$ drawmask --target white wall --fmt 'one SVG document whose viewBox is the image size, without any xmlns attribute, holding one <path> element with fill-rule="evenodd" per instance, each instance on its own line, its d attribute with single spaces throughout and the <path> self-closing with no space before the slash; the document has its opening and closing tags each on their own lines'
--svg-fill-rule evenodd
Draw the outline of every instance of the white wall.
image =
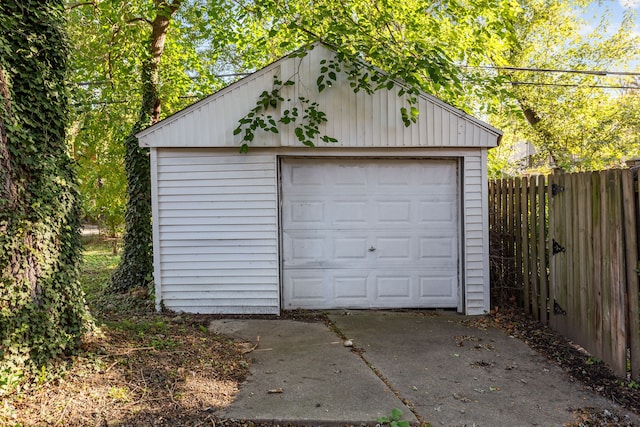
<svg viewBox="0 0 640 427">
<path fill-rule="evenodd" d="M 154 228 L 156 235 L 154 240 L 155 274 L 157 300 L 171 310 L 201 313 L 256 313 L 279 314 L 279 289 L 277 183 L 275 155 L 254 155 L 246 156 L 233 153 L 217 153 L 211 150 L 181 150 L 161 149 L 155 156 L 157 164 L 153 184 L 156 189 L 154 203 Z"/>
<path fill-rule="evenodd" d="M 383 149 L 306 149 L 302 148 L 254 149 L 242 156 L 232 149 L 162 149 L 153 150 L 154 257 L 157 300 L 172 310 L 199 313 L 254 314 L 278 314 L 280 307 L 280 282 L 277 156 L 314 156 L 321 162 L 323 157 L 460 158 L 462 163 L 461 226 L 461 290 L 464 294 L 459 309 L 467 314 L 481 314 L 489 309 L 489 280 L 486 183 L 486 150 L 411 149 L 391 151 Z"/>
<path fill-rule="evenodd" d="M 322 133 L 338 139 L 338 143 L 324 143 L 316 138 L 316 146 L 332 148 L 379 147 L 399 148 L 404 147 L 496 147 L 500 131 L 427 94 L 421 94 L 418 98 L 419 117 L 416 123 L 406 128 L 401 120 L 400 107 L 407 107 L 406 98 L 397 96 L 401 86 L 397 84 L 390 90 L 383 89 L 370 94 L 364 92 L 354 93 L 344 73 L 338 74 L 338 80 L 333 86 L 318 94 L 316 82 L 321 65 L 320 61 L 331 57 L 334 53 L 320 44 L 303 58 L 285 58 L 241 80 L 139 133 L 138 137 L 142 146 L 153 147 L 240 147 L 242 134 L 233 136 L 239 120 L 255 107 L 260 93 L 274 89 L 273 78 L 278 77 L 281 81 L 292 80 L 297 84 L 282 88 L 281 94 L 284 99 L 277 107 L 269 109 L 268 113 L 278 120 L 285 110 L 304 107 L 297 99 L 301 96 L 317 101 L 319 110 L 326 113 L 328 122 L 320 127 Z M 252 146 L 258 147 L 301 146 L 300 142 L 294 137 L 294 125 L 280 125 L 278 134 L 258 131 Z"/>
</svg>

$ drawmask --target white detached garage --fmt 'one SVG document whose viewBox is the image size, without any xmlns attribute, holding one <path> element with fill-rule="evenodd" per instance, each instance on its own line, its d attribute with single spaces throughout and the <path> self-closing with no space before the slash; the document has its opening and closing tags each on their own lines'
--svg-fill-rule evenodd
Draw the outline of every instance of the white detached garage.
<svg viewBox="0 0 640 427">
<path fill-rule="evenodd" d="M 353 92 L 342 75 L 332 87 L 318 94 L 316 83 L 321 60 L 332 56 L 334 52 L 318 44 L 305 57 L 286 57 L 137 134 L 142 147 L 151 147 L 154 259 L 156 302 L 172 310 L 199 313 L 252 314 L 275 314 L 287 309 L 370 308 L 454 308 L 466 314 L 480 314 L 489 309 L 489 288 L 486 150 L 497 145 L 502 132 L 427 94 L 420 95 L 418 122 L 406 128 L 399 113 L 404 101 L 397 93 L 399 87 L 370 94 Z M 329 121 L 319 130 L 339 140 L 336 144 L 317 141 L 315 149 L 302 146 L 293 133 L 293 126 L 280 125 L 279 133 L 258 132 L 247 154 L 240 154 L 241 137 L 232 135 L 240 120 L 253 108 L 261 92 L 272 90 L 274 77 L 282 81 L 294 80 L 297 84 L 281 89 L 285 101 L 270 113 L 276 118 L 301 96 L 317 101 Z"/>
</svg>

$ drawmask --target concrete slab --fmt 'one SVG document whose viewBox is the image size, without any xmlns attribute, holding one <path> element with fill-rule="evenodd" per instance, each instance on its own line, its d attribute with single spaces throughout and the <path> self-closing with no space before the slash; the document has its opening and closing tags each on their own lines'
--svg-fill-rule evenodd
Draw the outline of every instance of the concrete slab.
<svg viewBox="0 0 640 427">
<path fill-rule="evenodd" d="M 486 330 L 465 326 L 466 317 L 444 312 L 438 315 L 428 312 L 396 312 L 351 311 L 330 313 L 329 317 L 343 333 L 364 351 L 363 358 L 383 375 L 405 401 L 412 403 L 419 417 L 435 426 L 558 426 L 575 421 L 571 408 L 592 407 L 617 411 L 629 415 L 633 425 L 640 425 L 638 417 L 608 400 L 583 389 L 580 384 L 571 382 L 561 369 L 551 364 L 518 339 L 509 337 L 499 330 L 490 328 Z"/>
<path fill-rule="evenodd" d="M 417 421 L 412 413 L 357 355 L 343 345 L 342 341 L 325 324 L 300 322 L 288 320 L 225 319 L 213 321 L 210 325 L 211 331 L 254 343 L 259 335 L 259 345 L 248 355 L 252 360 L 249 377 L 241 386 L 239 393 L 232 404 L 218 413 L 221 418 L 273 422 L 282 424 L 321 425 L 374 424 L 377 418 L 389 414 L 393 408 L 399 408 L 404 412 L 408 421 Z"/>
</svg>

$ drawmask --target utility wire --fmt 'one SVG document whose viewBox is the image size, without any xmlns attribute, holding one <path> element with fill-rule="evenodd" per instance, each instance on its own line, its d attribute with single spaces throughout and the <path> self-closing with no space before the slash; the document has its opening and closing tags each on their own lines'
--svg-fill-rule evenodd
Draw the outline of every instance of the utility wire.
<svg viewBox="0 0 640 427">
<path fill-rule="evenodd" d="M 604 76 L 610 75 L 627 76 L 640 76 L 640 72 L 609 71 L 603 70 L 586 70 L 564 69 L 529 68 L 522 67 L 496 66 L 461 66 L 465 68 L 473 68 L 490 69 L 510 71 L 521 71 L 545 73 L 565 73 L 580 74 Z"/>
<path fill-rule="evenodd" d="M 551 83 L 535 82 L 508 82 L 515 86 L 521 85 L 536 86 L 548 86 L 571 87 L 590 88 L 613 89 L 621 89 L 640 90 L 640 86 L 628 86 L 604 85 L 596 85 L 574 84 Z"/>
<path fill-rule="evenodd" d="M 100 85 L 104 85 L 110 83 L 110 80 L 97 80 L 95 81 L 88 81 L 73 83 L 77 86 L 85 86 Z M 245 72 L 238 73 L 234 73 L 218 74 L 212 76 L 217 78 L 234 77 L 245 77 L 250 75 L 253 73 Z M 196 80 L 200 78 L 199 76 L 192 76 L 191 79 Z"/>
</svg>

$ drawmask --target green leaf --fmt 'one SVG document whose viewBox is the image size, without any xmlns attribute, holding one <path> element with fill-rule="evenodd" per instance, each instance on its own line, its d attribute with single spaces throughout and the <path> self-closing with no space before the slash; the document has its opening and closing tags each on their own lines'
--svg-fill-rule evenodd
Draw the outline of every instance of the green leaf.
<svg viewBox="0 0 640 427">
<path fill-rule="evenodd" d="M 402 412 L 401 410 L 397 408 L 393 408 L 391 412 L 391 419 L 396 421 L 400 420 L 402 416 Z"/>
</svg>

